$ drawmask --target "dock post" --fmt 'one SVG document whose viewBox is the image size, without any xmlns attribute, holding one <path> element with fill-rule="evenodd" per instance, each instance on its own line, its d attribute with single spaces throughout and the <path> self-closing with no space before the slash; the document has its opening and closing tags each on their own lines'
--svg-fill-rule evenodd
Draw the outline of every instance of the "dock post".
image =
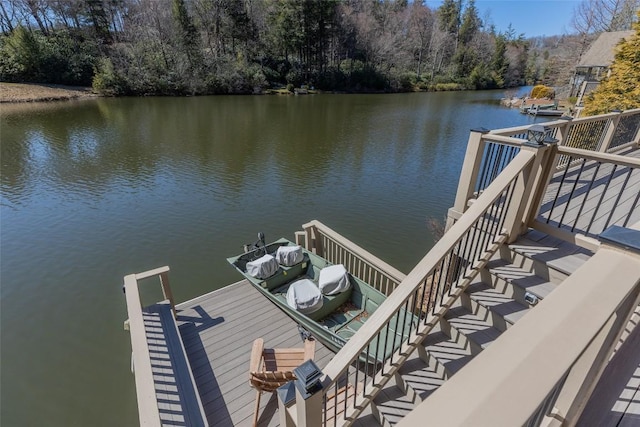
<svg viewBox="0 0 640 427">
<path fill-rule="evenodd" d="M 467 210 L 467 204 L 473 194 L 484 151 L 485 142 L 482 136 L 490 131 L 484 128 L 472 129 L 469 138 L 461 172 L 454 205 L 452 209 L 458 216 L 454 217 L 453 212 L 448 214 L 446 229 L 447 231 L 459 216 Z"/>
<path fill-rule="evenodd" d="M 321 382 L 322 371 L 312 360 L 308 360 L 301 365 L 293 370 L 297 378 L 294 382 L 295 386 L 296 406 L 296 425 L 299 427 L 322 427 L 323 401 L 322 385 Z"/>
</svg>

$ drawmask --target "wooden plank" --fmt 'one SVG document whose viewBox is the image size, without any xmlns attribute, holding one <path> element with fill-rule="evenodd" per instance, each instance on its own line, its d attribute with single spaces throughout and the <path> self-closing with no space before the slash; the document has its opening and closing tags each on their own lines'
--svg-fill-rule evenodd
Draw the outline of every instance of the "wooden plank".
<svg viewBox="0 0 640 427">
<path fill-rule="evenodd" d="M 188 303 L 178 305 L 179 312 L 178 321 L 185 345 L 209 423 L 217 425 L 249 425 L 253 415 L 253 404 L 255 400 L 255 390 L 249 386 L 249 362 L 253 341 L 260 337 L 264 338 L 266 348 L 303 348 L 295 322 L 247 282 L 243 281 L 195 299 Z M 277 400 L 267 394 L 261 400 L 260 425 L 278 425 Z M 317 341 L 316 346 L 315 361 L 322 367 L 335 355 Z M 207 315 L 212 321 L 207 325 Z"/>
</svg>

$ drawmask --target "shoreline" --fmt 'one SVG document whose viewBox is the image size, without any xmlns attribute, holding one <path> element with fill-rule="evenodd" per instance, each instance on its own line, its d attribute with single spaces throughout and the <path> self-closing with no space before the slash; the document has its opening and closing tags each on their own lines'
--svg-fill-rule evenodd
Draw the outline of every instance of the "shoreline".
<svg viewBox="0 0 640 427">
<path fill-rule="evenodd" d="M 90 87 L 85 87 L 69 86 L 53 84 L 21 83 L 12 83 L 0 82 L 0 104 L 8 104 L 44 102 L 68 100 L 92 98 L 101 96 L 94 93 Z"/>
</svg>

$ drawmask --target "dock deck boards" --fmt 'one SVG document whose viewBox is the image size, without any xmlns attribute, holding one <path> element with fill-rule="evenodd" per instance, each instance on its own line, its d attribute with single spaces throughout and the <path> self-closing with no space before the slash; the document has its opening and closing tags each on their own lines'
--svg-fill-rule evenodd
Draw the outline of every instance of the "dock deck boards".
<svg viewBox="0 0 640 427">
<path fill-rule="evenodd" d="M 628 226 L 640 221 L 640 204 L 638 198 L 640 190 L 640 170 L 621 166 L 614 169 L 612 165 L 604 163 L 600 166 L 595 161 L 589 161 L 583 166 L 577 165 L 555 173 L 544 195 L 538 219 L 551 225 L 568 231 L 587 232 L 597 235 L 611 225 Z M 632 148 L 622 151 L 619 155 L 640 159 L 640 150 Z"/>
<path fill-rule="evenodd" d="M 267 299 L 247 281 L 244 280 L 178 305 L 178 324 L 185 348 L 202 401 L 209 424 L 219 426 L 249 426 L 252 421 L 256 392 L 249 384 L 249 362 L 253 341 L 257 338 L 264 338 L 266 347 L 303 347 L 302 341 L 295 322 Z M 267 393 L 262 396 L 259 422 L 259 426 L 278 426 L 277 397 Z M 323 369 L 334 354 L 318 341 L 314 361 Z"/>
</svg>

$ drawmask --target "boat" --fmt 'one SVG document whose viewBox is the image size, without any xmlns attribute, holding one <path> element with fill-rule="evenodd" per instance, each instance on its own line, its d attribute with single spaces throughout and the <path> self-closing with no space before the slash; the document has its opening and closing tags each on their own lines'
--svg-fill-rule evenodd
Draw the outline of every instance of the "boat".
<svg viewBox="0 0 640 427">
<path fill-rule="evenodd" d="M 539 105 L 534 105 L 530 107 L 527 111 L 528 114 L 536 116 L 561 116 L 564 114 L 564 110 L 558 110 L 558 104 L 551 104 L 551 107 Z"/>
<path fill-rule="evenodd" d="M 293 307 L 291 303 L 292 288 L 305 281 L 306 285 L 321 287 L 321 278 L 323 270 L 340 270 L 340 264 L 335 265 L 321 257 L 284 238 L 269 244 L 255 244 L 245 248 L 245 252 L 227 259 L 251 284 L 299 324 L 305 330 L 334 352 L 339 351 L 346 343 L 387 298 L 384 294 L 345 270 L 349 288 L 340 292 L 328 295 L 322 291 L 321 296 L 322 301 L 317 309 L 307 311 L 307 307 Z M 377 340 L 371 343 L 368 354 L 361 355 L 362 360 L 368 359 L 383 360 L 383 356 L 390 354 L 397 338 L 407 335 L 411 327 L 417 324 L 417 317 L 403 310 L 399 315 L 399 320 Z M 277 269 L 265 278 L 256 277 L 254 268 L 265 256 L 275 258 L 279 251 L 297 251 L 302 254 L 293 265 L 284 265 L 278 262 Z"/>
<path fill-rule="evenodd" d="M 529 114 L 534 108 L 538 110 L 550 110 L 558 107 L 556 103 L 546 104 L 539 104 L 527 105 L 523 102 L 519 109 L 522 114 Z"/>
</svg>

